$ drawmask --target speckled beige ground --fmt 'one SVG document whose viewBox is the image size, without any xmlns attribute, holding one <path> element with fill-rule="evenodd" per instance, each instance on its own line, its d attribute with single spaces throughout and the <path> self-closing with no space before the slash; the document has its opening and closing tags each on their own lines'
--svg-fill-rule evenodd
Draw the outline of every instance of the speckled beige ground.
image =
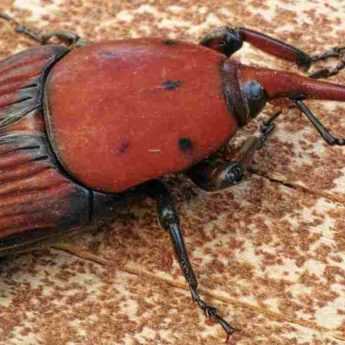
<svg viewBox="0 0 345 345">
<path fill-rule="evenodd" d="M 204 293 L 241 332 L 238 336 L 238 345 L 267 344 L 345 344 L 345 149 L 327 147 L 298 111 L 289 110 L 278 120 L 278 128 L 269 142 L 256 158 L 255 170 L 244 183 L 220 193 L 205 194 L 180 176 L 169 181 L 175 192 L 188 247 Z M 54 345 L 175 344 L 222 344 L 225 336 L 219 326 L 210 324 L 193 304 L 172 254 L 168 236 L 157 225 L 153 203 L 145 199 L 116 214 L 112 223 L 92 233 L 87 233 L 65 244 L 65 252 L 54 248 L 0 261 L 0 345 Z M 210 29 L 224 24 L 246 26 L 268 33 L 311 52 L 321 51 L 331 46 L 345 44 L 345 2 L 341 0 L 292 1 L 288 0 L 173 1 L 59 0 L 0 0 L 0 10 L 16 15 L 28 24 L 45 30 L 62 29 L 75 30 L 85 37 L 95 40 L 153 35 L 184 39 L 196 42 Z M 345 105 L 327 102 L 310 102 L 311 107 L 334 132 L 345 135 Z M 8 24 L 0 23 L 0 56 L 5 56 L 35 44 L 14 34 Z M 292 66 L 246 47 L 237 57 L 247 62 L 296 71 Z M 241 131 L 229 147 L 233 149 L 257 127 L 255 123 Z M 345 84 L 345 72 L 332 79 Z M 75 256 L 76 247 L 85 258 Z M 259 120 L 271 112 L 268 107 Z"/>
</svg>

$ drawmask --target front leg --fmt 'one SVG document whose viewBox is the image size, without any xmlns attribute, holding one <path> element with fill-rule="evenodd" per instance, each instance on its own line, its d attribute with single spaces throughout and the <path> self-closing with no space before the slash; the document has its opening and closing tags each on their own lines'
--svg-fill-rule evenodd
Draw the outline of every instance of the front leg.
<svg viewBox="0 0 345 345">
<path fill-rule="evenodd" d="M 244 41 L 267 53 L 287 61 L 295 62 L 299 66 L 308 69 L 312 62 L 312 57 L 301 50 L 293 46 L 272 37 L 256 31 L 244 28 L 238 28 L 222 27 L 213 31 L 201 40 L 200 44 L 216 50 L 228 56 L 231 55 L 241 48 Z"/>
<path fill-rule="evenodd" d="M 312 58 L 313 59 L 313 63 L 315 62 L 327 60 L 329 58 L 335 58 L 339 60 L 339 61 L 336 66 L 323 68 L 313 72 L 308 76 L 315 79 L 322 78 L 328 78 L 335 75 L 339 72 L 345 68 L 345 46 L 341 46 L 343 47 L 335 47 L 328 50 L 323 53 L 314 55 Z"/>
<path fill-rule="evenodd" d="M 222 27 L 213 31 L 207 35 L 201 40 L 200 44 L 207 47 L 215 50 L 229 57 L 230 56 L 241 48 L 244 41 L 259 49 L 278 58 L 295 63 L 306 70 L 308 70 L 311 65 L 330 58 L 336 58 L 339 62 L 335 67 L 323 68 L 312 73 L 309 76 L 313 78 L 327 78 L 336 74 L 345 68 L 345 46 L 331 48 L 320 54 L 309 55 L 301 50 L 277 39 L 256 31 L 244 28 L 238 28 Z"/>
<path fill-rule="evenodd" d="M 239 159 L 235 161 L 230 161 L 214 166 L 211 162 L 203 161 L 190 168 L 186 173 L 189 178 L 199 187 L 207 191 L 214 191 L 224 189 L 236 184 L 242 180 L 247 169 L 251 166 L 255 152 L 261 148 L 274 129 L 274 125 L 273 121 L 277 118 L 280 112 L 278 112 L 272 116 L 269 121 L 265 122 L 261 129 L 261 135 L 258 137 L 252 136 L 247 139 L 241 148 L 239 154 Z"/>
<path fill-rule="evenodd" d="M 160 225 L 169 232 L 172 242 L 179 264 L 190 289 L 191 293 L 193 299 L 205 314 L 208 317 L 219 323 L 223 328 L 227 334 L 228 339 L 235 331 L 235 328 L 234 328 L 220 316 L 216 308 L 206 303 L 200 296 L 198 290 L 198 282 L 189 259 L 186 247 L 184 241 L 178 215 L 174 205 L 174 203 L 169 191 L 163 183 L 157 180 L 153 180 L 145 184 L 144 187 L 149 196 L 156 200 Z"/>
</svg>

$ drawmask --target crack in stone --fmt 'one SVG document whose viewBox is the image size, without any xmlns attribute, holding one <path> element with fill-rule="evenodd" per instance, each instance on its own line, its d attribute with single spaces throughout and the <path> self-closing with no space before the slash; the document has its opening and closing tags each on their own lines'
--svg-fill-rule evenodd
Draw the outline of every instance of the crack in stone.
<svg viewBox="0 0 345 345">
<path fill-rule="evenodd" d="M 339 331 L 316 325 L 314 322 L 305 320 L 291 319 L 282 314 L 272 311 L 268 309 L 242 302 L 227 296 L 217 294 L 216 292 L 200 288 L 200 292 L 204 295 L 210 297 L 216 301 L 218 301 L 228 305 L 229 304 L 236 306 L 239 308 L 244 308 L 249 309 L 257 314 L 261 314 L 274 321 L 281 322 L 287 322 L 291 324 L 297 325 L 320 332 L 322 334 L 326 333 L 331 337 L 339 341 L 345 341 L 345 336 Z M 78 247 L 78 246 L 63 243 L 52 246 L 53 249 L 62 251 L 76 257 L 103 266 L 111 265 L 109 261 L 89 252 L 89 251 Z M 174 288 L 188 292 L 187 284 L 180 282 L 175 279 L 166 277 L 161 277 L 153 273 L 145 271 L 130 263 L 119 269 L 120 271 L 138 276 L 143 276 L 163 282 Z M 244 329 L 241 333 L 245 333 Z"/>
<path fill-rule="evenodd" d="M 301 191 L 318 197 L 322 197 L 330 201 L 344 205 L 345 205 L 345 197 L 337 196 L 333 194 L 325 192 L 318 190 L 313 190 L 306 187 L 302 185 L 297 183 L 289 182 L 288 180 L 284 180 L 281 175 L 272 176 L 267 173 L 263 171 L 252 168 L 249 170 L 254 174 L 260 177 L 270 181 L 270 182 L 279 184 L 291 189 L 293 189 L 297 191 Z"/>
</svg>

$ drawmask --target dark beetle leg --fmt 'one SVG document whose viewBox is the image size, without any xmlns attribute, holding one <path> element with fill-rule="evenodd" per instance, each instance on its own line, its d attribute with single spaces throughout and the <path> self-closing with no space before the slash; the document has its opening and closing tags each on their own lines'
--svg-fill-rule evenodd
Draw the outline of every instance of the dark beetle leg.
<svg viewBox="0 0 345 345">
<path fill-rule="evenodd" d="M 86 42 L 81 39 L 78 35 L 72 32 L 66 31 L 48 32 L 50 33 L 41 34 L 19 23 L 13 18 L 4 13 L 0 13 L 0 18 L 7 20 L 10 23 L 14 25 L 14 28 L 17 33 L 20 33 L 37 42 L 43 45 L 51 43 L 51 39 L 55 38 L 62 42 L 68 47 L 78 45 L 84 45 Z"/>
<path fill-rule="evenodd" d="M 179 264 L 191 291 L 192 297 L 207 317 L 213 319 L 221 325 L 229 337 L 235 332 L 235 329 L 220 316 L 216 308 L 205 303 L 198 293 L 198 282 L 190 262 L 183 238 L 178 215 L 175 208 L 172 198 L 168 190 L 164 184 L 158 180 L 154 180 L 149 182 L 145 185 L 146 189 L 150 196 L 156 200 L 160 225 L 169 232 Z"/>
<path fill-rule="evenodd" d="M 42 44 L 49 44 L 50 40 L 53 38 L 55 38 L 59 40 L 68 46 L 72 46 L 78 44 L 80 44 L 79 43 L 81 39 L 76 33 L 67 31 L 58 31 L 54 32 L 50 32 L 45 34 L 41 34 Z"/>
<path fill-rule="evenodd" d="M 335 75 L 341 70 L 345 68 L 345 47 L 334 47 L 320 54 L 309 55 L 297 48 L 262 33 L 252 30 L 244 28 L 237 28 L 223 27 L 213 31 L 202 39 L 200 44 L 223 53 L 227 56 L 231 55 L 241 48 L 244 42 L 249 43 L 255 47 L 267 53 L 282 59 L 296 63 L 299 66 L 307 69 L 314 63 L 331 58 L 337 58 L 341 61 L 334 67 L 328 68 L 324 68 L 310 74 L 309 76 L 313 78 L 326 78 Z"/>
<path fill-rule="evenodd" d="M 324 127 L 324 126 L 311 111 L 304 103 L 302 100 L 294 100 L 295 103 L 299 110 L 303 112 L 325 141 L 330 145 L 345 145 L 345 138 L 338 138 L 332 135 L 328 129 Z"/>
<path fill-rule="evenodd" d="M 15 19 L 4 13 L 0 13 L 0 18 L 1 18 L 7 21 L 11 24 L 14 25 L 14 28 L 17 33 L 19 33 L 23 34 L 29 38 L 37 42 L 42 44 L 42 40 L 40 34 L 18 23 Z"/>
<path fill-rule="evenodd" d="M 231 161 L 215 166 L 206 161 L 201 162 L 194 166 L 186 172 L 187 176 L 198 186 L 203 189 L 209 191 L 214 191 L 223 189 L 239 183 L 244 176 L 245 172 L 251 165 L 255 152 L 261 148 L 274 129 L 273 121 L 280 113 L 278 115 L 272 116 L 261 128 L 261 135 L 258 137 L 252 136 L 247 139 L 240 150 L 240 158 L 236 161 Z"/>
<path fill-rule="evenodd" d="M 228 56 L 230 56 L 242 47 L 243 42 L 247 42 L 259 49 L 267 53 L 282 59 L 296 63 L 299 66 L 308 69 L 312 62 L 312 58 L 301 50 L 281 41 L 256 31 L 244 28 L 236 28 L 224 27 L 215 30 L 206 36 L 201 40 L 200 44 L 216 50 Z"/>
<path fill-rule="evenodd" d="M 323 68 L 316 71 L 310 74 L 309 77 L 314 78 L 327 78 L 331 76 L 335 75 L 340 71 L 345 68 L 345 47 L 335 47 L 328 50 L 321 54 L 319 54 L 312 56 L 312 63 L 328 59 L 329 58 L 338 58 L 340 61 L 336 66 L 327 68 Z"/>
<path fill-rule="evenodd" d="M 328 59 L 329 58 L 336 58 L 344 54 L 345 52 L 345 46 L 341 46 L 343 47 L 334 47 L 329 49 L 322 53 L 313 55 L 312 58 L 312 62 L 316 62 Z"/>
<path fill-rule="evenodd" d="M 271 115 L 268 120 L 263 121 L 260 127 L 261 136 L 260 137 L 259 136 L 260 142 L 257 149 L 260 150 L 267 139 L 270 134 L 271 134 L 275 127 L 275 125 L 274 121 L 282 114 L 282 110 L 280 109 Z M 291 105 L 287 108 L 291 108 L 295 106 L 294 105 Z"/>
</svg>

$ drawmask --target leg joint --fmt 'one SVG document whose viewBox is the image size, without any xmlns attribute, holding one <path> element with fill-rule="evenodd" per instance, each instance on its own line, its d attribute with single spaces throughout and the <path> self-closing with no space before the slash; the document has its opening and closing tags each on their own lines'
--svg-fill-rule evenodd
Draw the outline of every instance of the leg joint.
<svg viewBox="0 0 345 345">
<path fill-rule="evenodd" d="M 222 27 L 213 31 L 204 37 L 200 43 L 205 46 L 218 51 L 229 57 L 230 56 L 241 48 L 243 44 L 243 39 L 239 29 L 235 28 L 226 27 Z"/>
<path fill-rule="evenodd" d="M 161 224 L 164 229 L 169 229 L 169 228 L 173 223 L 173 225 L 177 225 L 179 224 L 179 220 L 176 211 L 172 205 L 165 205 L 164 207 L 160 208 L 159 217 L 160 224 Z"/>
</svg>

